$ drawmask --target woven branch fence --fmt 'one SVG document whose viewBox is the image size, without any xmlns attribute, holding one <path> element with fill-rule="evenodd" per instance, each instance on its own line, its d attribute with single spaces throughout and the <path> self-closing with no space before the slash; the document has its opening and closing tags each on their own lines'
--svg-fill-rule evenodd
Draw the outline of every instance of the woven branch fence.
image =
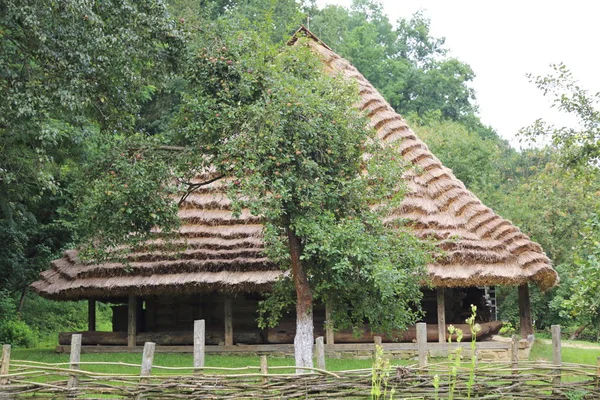
<svg viewBox="0 0 600 400">
<path fill-rule="evenodd" d="M 317 341 L 318 368 L 305 369 L 300 375 L 295 373 L 296 366 L 268 366 L 266 356 L 260 356 L 260 367 L 222 368 L 204 366 L 204 356 L 201 345 L 195 352 L 193 367 L 168 367 L 153 365 L 155 343 L 146 343 L 141 364 L 113 362 L 80 362 L 81 335 L 73 335 L 70 363 L 48 363 L 10 359 L 10 345 L 4 345 L 0 367 L 0 398 L 34 397 L 39 398 L 95 398 L 99 397 L 149 399 L 157 398 L 190 399 L 371 399 L 389 399 L 392 391 L 394 399 L 528 399 L 545 400 L 564 399 L 571 400 L 600 399 L 600 357 L 598 366 L 567 363 L 561 362 L 560 327 L 553 327 L 554 357 L 552 362 L 538 362 L 520 361 L 515 358 L 509 362 L 487 362 L 470 366 L 467 359 L 462 362 L 454 360 L 428 364 L 426 359 L 419 358 L 419 365 L 390 368 L 378 354 L 374 364 L 380 368 L 330 372 L 326 370 L 321 337 Z M 105 370 L 127 367 L 139 369 L 139 373 L 127 374 L 114 372 L 102 373 L 90 371 L 101 366 Z M 374 396 L 373 381 L 378 381 L 379 397 Z"/>
</svg>

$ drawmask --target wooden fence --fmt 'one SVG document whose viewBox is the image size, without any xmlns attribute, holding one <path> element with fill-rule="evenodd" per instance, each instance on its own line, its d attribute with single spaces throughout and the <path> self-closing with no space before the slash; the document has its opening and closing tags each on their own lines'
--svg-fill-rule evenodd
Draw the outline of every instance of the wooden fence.
<svg viewBox="0 0 600 400">
<path fill-rule="evenodd" d="M 394 389 L 394 399 L 464 399 L 471 392 L 471 398 L 500 399 L 569 399 L 600 399 L 600 358 L 597 366 L 562 363 L 560 352 L 560 327 L 553 326 L 554 359 L 550 362 L 519 361 L 515 356 L 510 362 L 493 362 L 481 363 L 472 368 L 464 362 L 458 364 L 452 360 L 430 364 L 426 357 L 419 358 L 419 363 L 413 366 L 331 372 L 326 370 L 322 339 L 317 339 L 316 350 L 318 368 L 307 369 L 301 374 L 296 374 L 293 366 L 268 366 L 267 356 L 261 356 L 260 367 L 222 368 L 204 366 L 202 323 L 197 323 L 197 349 L 190 367 L 166 367 L 153 365 L 154 343 L 146 343 L 140 364 L 82 362 L 79 356 L 81 337 L 73 334 L 70 361 L 66 363 L 45 363 L 10 359 L 10 345 L 4 345 L 0 370 L 0 397 L 34 396 L 38 398 L 87 398 L 99 396 L 146 399 L 156 398 L 213 399 L 320 399 L 343 398 L 357 399 L 372 398 L 373 372 L 382 384 L 387 382 L 387 390 Z M 139 367 L 139 373 L 131 374 L 90 372 L 88 367 L 94 365 Z"/>
</svg>

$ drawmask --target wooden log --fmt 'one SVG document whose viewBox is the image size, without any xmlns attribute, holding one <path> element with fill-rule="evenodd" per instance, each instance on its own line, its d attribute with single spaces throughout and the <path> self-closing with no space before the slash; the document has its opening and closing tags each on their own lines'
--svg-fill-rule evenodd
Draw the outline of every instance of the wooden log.
<svg viewBox="0 0 600 400">
<path fill-rule="evenodd" d="M 89 301 L 88 299 L 88 330 L 91 331 L 95 331 L 96 329 L 96 304 L 95 300 L 90 299 Z"/>
<path fill-rule="evenodd" d="M 524 284 L 519 286 L 518 290 L 519 300 L 520 329 L 522 339 L 523 338 L 527 338 L 528 335 L 533 334 L 533 326 L 530 301 L 529 290 L 528 284 Z"/>
<path fill-rule="evenodd" d="M 551 325 L 552 339 L 553 361 L 553 365 L 557 367 L 554 371 L 555 376 L 553 377 L 552 382 L 554 386 L 559 386 L 561 382 L 561 366 L 562 362 L 561 349 L 561 330 L 560 325 Z"/>
<path fill-rule="evenodd" d="M 332 318 L 332 307 L 331 303 L 327 303 L 325 306 L 325 323 L 326 341 L 327 345 L 331 345 L 335 343 L 334 330 L 334 324 Z"/>
<path fill-rule="evenodd" d="M 101 332 L 97 331 L 93 332 L 83 331 L 85 332 L 63 332 L 59 333 L 59 345 L 69 345 L 71 335 L 75 333 L 82 333 L 82 345 L 90 345 L 127 346 L 127 332 Z M 142 332 L 136 335 L 136 345 L 141 346 L 146 342 L 154 342 L 162 346 L 172 346 L 183 345 L 192 346 L 194 343 L 194 335 L 192 331 L 175 331 L 171 332 Z M 237 331 L 234 336 L 236 343 L 241 343 L 251 345 L 264 343 L 261 333 L 257 331 L 251 332 L 245 332 Z M 205 344 L 212 345 L 223 343 L 224 339 L 222 330 L 213 330 L 205 332 Z"/>
<path fill-rule="evenodd" d="M 194 368 L 204 367 L 205 359 L 205 320 L 198 320 L 194 322 Z"/>
<path fill-rule="evenodd" d="M 317 368 L 325 370 L 326 368 L 325 358 L 324 339 L 321 335 L 320 337 L 316 338 L 315 343 L 315 353 L 317 361 Z"/>
<path fill-rule="evenodd" d="M 234 342 L 233 337 L 233 332 L 232 309 L 232 300 L 230 297 L 226 297 L 224 304 L 224 312 L 225 334 L 225 346 L 232 346 Z"/>
<path fill-rule="evenodd" d="M 81 350 L 82 338 L 82 334 L 73 334 L 71 342 L 70 363 L 70 369 L 77 370 L 81 367 L 79 365 Z M 67 388 L 72 389 L 76 388 L 78 384 L 78 375 L 74 374 L 70 376 L 67 384 Z"/>
<path fill-rule="evenodd" d="M 262 379 L 262 383 L 264 384 L 268 383 L 268 377 L 266 376 L 268 373 L 267 355 L 261 355 L 260 358 L 260 372 L 265 375 Z"/>
<path fill-rule="evenodd" d="M 373 332 L 365 325 L 360 336 L 356 337 L 352 331 L 348 330 L 335 332 L 335 340 L 336 344 L 352 343 L 374 343 L 374 336 L 382 336 L 384 343 L 401 342 L 415 342 L 417 337 L 416 326 L 411 326 L 403 332 L 395 331 L 390 335 L 379 335 Z M 295 324 L 292 322 L 285 322 L 274 328 L 270 328 L 267 332 L 267 342 L 271 344 L 280 344 L 293 343 L 295 332 Z M 480 339 L 496 334 L 502 326 L 502 321 L 494 321 L 480 324 L 482 329 L 477 334 L 477 338 Z M 437 324 L 427 324 L 427 340 L 430 342 L 438 342 L 439 338 L 439 330 Z M 464 332 L 463 341 L 467 341 L 471 340 L 472 336 L 469 325 L 465 324 L 453 324 L 456 328 L 460 328 Z M 315 327 L 315 339 L 319 336 L 323 336 L 324 332 Z M 454 335 L 452 340 L 456 340 L 456 335 Z"/>
<path fill-rule="evenodd" d="M 442 343 L 446 342 L 446 326 L 445 303 L 445 290 L 442 286 L 436 289 L 437 295 L 437 302 L 438 336 L 438 342 Z"/>
<path fill-rule="evenodd" d="M 127 343 L 127 347 L 133 347 L 136 345 L 137 325 L 137 297 L 134 295 L 129 295 L 128 300 L 128 306 Z"/>
<path fill-rule="evenodd" d="M 11 344 L 4 344 L 2 348 L 2 357 L 0 363 L 0 375 L 7 375 L 9 372 L 10 362 Z M 0 379 L 0 385 L 6 385 L 9 383 L 9 379 L 6 377 Z"/>
<path fill-rule="evenodd" d="M 419 364 L 419 368 L 423 368 L 427 366 L 427 325 L 424 323 L 416 323 L 417 336 L 418 356 Z"/>
</svg>

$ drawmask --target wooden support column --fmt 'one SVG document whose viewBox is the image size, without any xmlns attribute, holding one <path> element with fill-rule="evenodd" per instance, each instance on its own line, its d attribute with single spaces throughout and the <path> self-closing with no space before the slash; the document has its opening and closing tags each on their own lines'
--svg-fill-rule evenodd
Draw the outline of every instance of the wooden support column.
<svg viewBox="0 0 600 400">
<path fill-rule="evenodd" d="M 446 343 L 446 327 L 445 304 L 445 288 L 441 287 L 437 287 L 437 303 L 438 325 L 438 335 L 440 343 Z"/>
<path fill-rule="evenodd" d="M 325 306 L 325 317 L 326 323 L 325 327 L 326 339 L 326 344 L 331 345 L 335 344 L 334 343 L 334 329 L 332 317 L 331 312 L 332 314 L 332 307 L 330 303 L 326 303 Z"/>
<path fill-rule="evenodd" d="M 91 299 L 89 300 L 88 301 L 88 331 L 96 331 L 96 301 Z"/>
<path fill-rule="evenodd" d="M 224 315 L 225 337 L 225 346 L 233 346 L 233 334 L 232 311 L 232 300 L 230 297 L 226 297 L 224 304 Z"/>
<path fill-rule="evenodd" d="M 529 291 L 528 284 L 526 283 L 519 286 L 518 290 L 519 300 L 520 329 L 521 337 L 526 339 L 528 335 L 533 334 L 533 325 L 531 313 L 531 309 Z"/>
<path fill-rule="evenodd" d="M 138 300 L 135 295 L 129 295 L 128 300 L 128 320 L 127 343 L 127 347 L 136 347 L 137 331 L 137 322 Z"/>
</svg>

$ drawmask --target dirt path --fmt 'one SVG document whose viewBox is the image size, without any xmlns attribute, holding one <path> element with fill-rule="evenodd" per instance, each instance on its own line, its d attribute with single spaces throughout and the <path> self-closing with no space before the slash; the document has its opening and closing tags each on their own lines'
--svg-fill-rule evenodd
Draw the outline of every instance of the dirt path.
<svg viewBox="0 0 600 400">
<path fill-rule="evenodd" d="M 589 343 L 574 343 L 570 341 L 562 341 L 561 344 L 562 347 L 574 348 L 585 349 L 596 350 L 600 350 L 600 344 L 596 345 Z M 552 340 L 550 339 L 535 339 L 545 344 L 552 344 Z"/>
</svg>

